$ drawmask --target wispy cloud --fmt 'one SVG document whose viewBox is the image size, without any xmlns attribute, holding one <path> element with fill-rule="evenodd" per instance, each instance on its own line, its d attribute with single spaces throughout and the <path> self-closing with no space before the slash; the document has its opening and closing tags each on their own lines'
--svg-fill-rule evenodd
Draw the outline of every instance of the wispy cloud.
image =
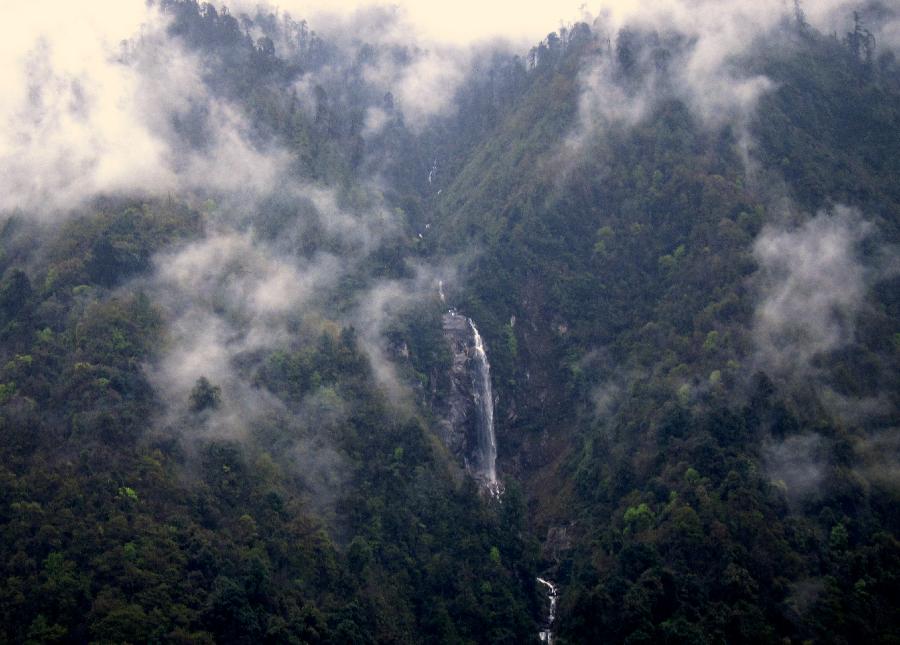
<svg viewBox="0 0 900 645">
<path fill-rule="evenodd" d="M 260 150 L 248 135 L 249 127 L 239 109 L 210 93 L 201 78 L 202 66 L 196 57 L 167 36 L 168 17 L 141 2 L 102 2 L 88 6 L 40 2 L 17 8 L 15 19 L 4 21 L 0 51 L 0 165 L 0 212 L 19 208 L 40 217 L 79 207 L 85 200 L 100 194 L 156 195 L 185 190 L 260 190 L 272 186 L 287 162 L 287 155 L 276 149 Z M 200 114 L 203 118 L 194 124 L 203 133 L 204 143 L 201 149 L 186 140 L 174 123 Z"/>
<path fill-rule="evenodd" d="M 755 314 L 753 332 L 760 360 L 768 369 L 778 373 L 806 377 L 813 369 L 813 359 L 817 356 L 840 347 L 853 339 L 855 319 L 875 275 L 861 261 L 859 245 L 873 229 L 856 210 L 838 206 L 833 213 L 820 213 L 796 229 L 765 228 L 755 242 L 754 254 L 759 264 L 760 301 Z"/>
</svg>

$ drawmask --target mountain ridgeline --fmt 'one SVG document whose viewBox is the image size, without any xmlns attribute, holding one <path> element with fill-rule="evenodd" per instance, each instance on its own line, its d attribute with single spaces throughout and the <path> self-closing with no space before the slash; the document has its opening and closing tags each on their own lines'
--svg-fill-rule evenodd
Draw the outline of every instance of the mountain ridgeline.
<svg viewBox="0 0 900 645">
<path fill-rule="evenodd" d="M 160 0 L 146 5 L 147 19 L 91 72 L 66 73 L 49 35 L 24 58 L 29 86 L 0 147 L 7 170 L 0 179 L 0 538 L 0 643 L 85 643 L 888 643 L 900 641 L 900 111 L 899 14 L 888 2 L 847 3 L 828 14 L 797 2 L 761 17 L 745 2 L 645 12 L 618 23 L 608 15 L 562 28 L 520 56 L 499 45 L 452 51 L 422 43 L 385 8 L 321 26 L 271 10 Z"/>
</svg>

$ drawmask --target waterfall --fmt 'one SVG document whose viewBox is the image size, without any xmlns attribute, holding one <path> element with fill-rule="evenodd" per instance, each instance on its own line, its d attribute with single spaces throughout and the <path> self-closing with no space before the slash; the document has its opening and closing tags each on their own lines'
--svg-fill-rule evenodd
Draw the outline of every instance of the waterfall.
<svg viewBox="0 0 900 645">
<path fill-rule="evenodd" d="M 483 340 L 473 320 L 450 307 L 441 319 L 444 333 L 450 343 L 454 358 L 451 370 L 451 390 L 450 401 L 443 438 L 447 445 L 463 459 L 467 468 L 495 498 L 501 498 L 502 489 L 497 477 L 496 467 L 497 451 L 494 422 L 494 403 L 490 373 L 490 366 Z M 447 304 L 442 280 L 437 280 L 438 294 L 442 303 Z M 474 424 L 467 421 L 467 410 L 474 408 Z"/>
<path fill-rule="evenodd" d="M 537 581 L 541 584 L 547 587 L 547 594 L 549 601 L 549 611 L 545 629 L 541 630 L 539 634 L 540 641 L 548 645 L 552 645 L 553 639 L 552 627 L 556 617 L 556 610 L 558 598 L 558 587 L 551 582 L 542 578 L 538 577 Z"/>
<path fill-rule="evenodd" d="M 478 448 L 479 462 L 475 471 L 485 480 L 490 490 L 496 494 L 498 487 L 496 469 L 496 461 L 497 453 L 494 426 L 494 406 L 490 376 L 490 367 L 482 339 L 472 319 L 468 318 L 468 323 L 472 331 L 474 344 L 474 358 L 476 362 L 476 368 L 473 372 L 473 393 L 475 400 L 478 417 Z"/>
</svg>

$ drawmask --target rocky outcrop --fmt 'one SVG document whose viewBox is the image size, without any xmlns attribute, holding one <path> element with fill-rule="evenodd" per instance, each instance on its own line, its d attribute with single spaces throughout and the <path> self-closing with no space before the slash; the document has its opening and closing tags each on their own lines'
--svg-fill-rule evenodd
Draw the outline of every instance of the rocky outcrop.
<svg viewBox="0 0 900 645">
<path fill-rule="evenodd" d="M 493 427 L 493 403 L 490 385 L 489 364 L 476 328 L 470 319 L 451 310 L 442 317 L 443 333 L 450 346 L 452 358 L 448 396 L 439 406 L 438 415 L 442 420 L 440 426 L 441 437 L 445 444 L 466 466 L 467 470 L 486 483 L 489 488 L 496 489 L 496 448 Z"/>
<path fill-rule="evenodd" d="M 445 313 L 442 319 L 443 333 L 450 346 L 452 358 L 449 375 L 450 379 L 448 396 L 441 403 L 439 410 L 441 437 L 447 447 L 458 457 L 468 463 L 468 453 L 475 444 L 475 435 L 477 431 L 477 417 L 475 412 L 469 367 L 471 347 L 471 333 L 465 317 L 454 313 Z"/>
</svg>

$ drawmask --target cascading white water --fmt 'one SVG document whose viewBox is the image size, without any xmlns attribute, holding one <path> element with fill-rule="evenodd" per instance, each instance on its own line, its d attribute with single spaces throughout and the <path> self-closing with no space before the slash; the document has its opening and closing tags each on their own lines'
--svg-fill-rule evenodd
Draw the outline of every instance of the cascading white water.
<svg viewBox="0 0 900 645">
<path fill-rule="evenodd" d="M 537 581 L 541 584 L 547 587 L 547 594 L 549 601 L 549 610 L 546 628 L 539 632 L 540 641 L 548 645 L 552 645 L 553 639 L 552 627 L 556 617 L 556 610 L 558 598 L 558 587 L 551 582 L 542 578 L 538 577 Z"/>
<path fill-rule="evenodd" d="M 474 446 L 467 441 L 464 458 L 467 468 L 495 498 L 500 499 L 502 492 L 497 476 L 496 468 L 497 450 L 494 423 L 494 402 L 490 374 L 490 366 L 483 340 L 473 320 L 458 313 L 452 306 L 443 317 L 443 328 L 454 340 L 454 374 L 467 374 L 471 383 L 471 393 L 476 415 Z M 437 280 L 438 295 L 442 303 L 447 304 L 443 286 L 443 280 Z M 461 416 L 457 408 L 451 407 L 451 415 L 456 417 L 457 424 L 466 417 L 464 411 Z M 456 392 L 462 392 L 470 388 L 457 386 Z M 468 339 L 464 333 L 467 327 L 471 334 Z"/>
<path fill-rule="evenodd" d="M 473 321 L 468 317 L 468 322 L 473 334 L 475 357 L 477 368 L 473 374 L 473 390 L 478 416 L 478 446 L 479 462 L 476 468 L 476 473 L 484 479 L 491 492 L 495 494 L 499 491 L 496 472 L 496 461 L 497 453 L 494 426 L 494 417 L 493 400 L 490 376 L 490 367 L 482 339 Z"/>
</svg>

